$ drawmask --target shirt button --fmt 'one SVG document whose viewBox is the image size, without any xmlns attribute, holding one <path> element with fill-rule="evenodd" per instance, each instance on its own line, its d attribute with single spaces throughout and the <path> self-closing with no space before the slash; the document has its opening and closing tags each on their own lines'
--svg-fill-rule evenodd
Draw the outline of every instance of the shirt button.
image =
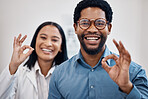
<svg viewBox="0 0 148 99">
<path fill-rule="evenodd" d="M 91 69 L 92 73 L 94 70 L 95 69 Z"/>
<path fill-rule="evenodd" d="M 90 88 L 94 88 L 93 84 L 92 86 L 91 84 Z"/>
</svg>

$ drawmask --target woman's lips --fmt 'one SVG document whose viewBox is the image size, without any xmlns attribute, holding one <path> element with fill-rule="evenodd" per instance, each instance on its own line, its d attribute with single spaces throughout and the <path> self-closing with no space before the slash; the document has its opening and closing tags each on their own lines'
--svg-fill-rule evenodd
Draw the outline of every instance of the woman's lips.
<svg viewBox="0 0 148 99">
<path fill-rule="evenodd" d="M 51 54 L 53 51 L 54 50 L 48 49 L 43 48 L 42 51 L 46 54 Z"/>
</svg>

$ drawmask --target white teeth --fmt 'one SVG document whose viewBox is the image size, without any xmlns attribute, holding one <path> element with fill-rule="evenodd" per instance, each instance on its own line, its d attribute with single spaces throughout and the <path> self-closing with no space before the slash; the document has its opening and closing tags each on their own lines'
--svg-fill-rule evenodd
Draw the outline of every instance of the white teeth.
<svg viewBox="0 0 148 99">
<path fill-rule="evenodd" d="M 41 50 L 51 52 L 52 50 L 47 49 L 43 49 Z"/>
<path fill-rule="evenodd" d="M 86 37 L 87 40 L 98 40 L 100 38 L 98 37 Z"/>
</svg>

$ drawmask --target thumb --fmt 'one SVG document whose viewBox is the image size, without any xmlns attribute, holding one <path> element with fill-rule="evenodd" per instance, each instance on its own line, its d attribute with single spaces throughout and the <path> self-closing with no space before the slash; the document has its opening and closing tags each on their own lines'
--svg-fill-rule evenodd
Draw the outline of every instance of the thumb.
<svg viewBox="0 0 148 99">
<path fill-rule="evenodd" d="M 30 54 L 31 56 L 31 52 L 32 53 L 34 49 L 31 47 L 27 45 L 24 45 L 22 48 L 21 52 L 22 50 L 22 54 L 25 49 L 29 49 L 27 53 L 23 54 L 22 60 L 24 61 Z"/>
<path fill-rule="evenodd" d="M 30 54 L 31 56 L 31 52 L 32 53 L 34 49 L 33 48 L 29 46 L 28 49 L 30 50 L 25 54 L 26 58 L 25 56 L 26 59 Z"/>
</svg>

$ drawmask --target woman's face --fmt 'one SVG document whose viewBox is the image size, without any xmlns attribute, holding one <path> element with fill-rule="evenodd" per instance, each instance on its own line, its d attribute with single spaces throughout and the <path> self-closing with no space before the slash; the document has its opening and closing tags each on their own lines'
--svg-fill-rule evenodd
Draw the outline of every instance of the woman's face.
<svg viewBox="0 0 148 99">
<path fill-rule="evenodd" d="M 38 60 L 49 61 L 53 61 L 55 57 L 58 53 L 60 51 L 61 51 L 62 38 L 60 33 L 58 29 L 54 26 L 50 25 L 47 25 L 45 26 L 40 30 L 36 39 L 36 44 L 35 49 L 37 54 Z"/>
</svg>

